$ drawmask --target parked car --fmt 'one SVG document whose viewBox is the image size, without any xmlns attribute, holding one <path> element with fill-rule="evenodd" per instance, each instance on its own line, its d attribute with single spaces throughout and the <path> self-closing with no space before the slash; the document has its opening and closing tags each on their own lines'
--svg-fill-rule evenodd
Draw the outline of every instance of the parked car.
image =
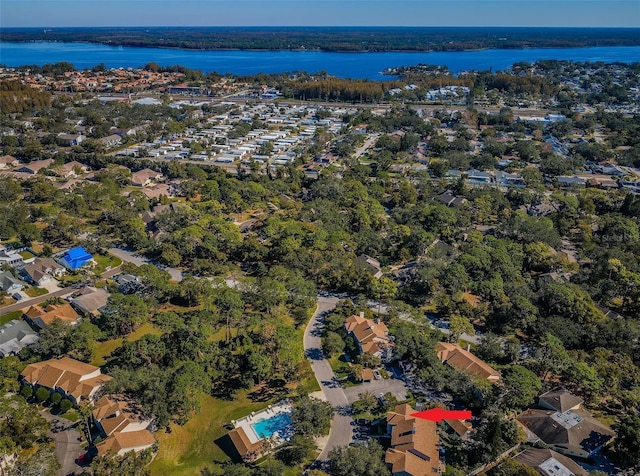
<svg viewBox="0 0 640 476">
<path fill-rule="evenodd" d="M 92 456 L 87 453 L 83 454 L 81 454 L 77 459 L 76 457 L 75 463 L 80 466 L 88 466 L 90 465 L 92 460 Z"/>
<path fill-rule="evenodd" d="M 17 292 L 12 295 L 12 297 L 17 301 L 19 301 L 23 299 L 23 296 Z"/>
</svg>

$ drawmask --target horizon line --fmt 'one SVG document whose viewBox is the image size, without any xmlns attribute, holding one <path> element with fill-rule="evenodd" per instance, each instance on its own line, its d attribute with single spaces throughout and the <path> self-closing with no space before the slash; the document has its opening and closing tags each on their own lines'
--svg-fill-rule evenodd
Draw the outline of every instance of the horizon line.
<svg viewBox="0 0 640 476">
<path fill-rule="evenodd" d="M 422 28 L 478 28 L 482 29 L 499 28 L 511 28 L 534 29 L 538 28 L 555 29 L 640 29 L 640 26 L 604 26 L 600 25 L 594 26 L 556 26 L 534 25 L 422 25 L 303 25 L 298 25 L 134 25 L 117 25 L 103 26 L 93 25 L 73 26 L 69 25 L 61 26 L 0 26 L 3 29 L 54 29 L 69 28 L 73 29 L 94 28 L 201 28 L 224 28 L 228 29 L 235 28 L 326 28 L 392 28 L 399 29 Z"/>
</svg>

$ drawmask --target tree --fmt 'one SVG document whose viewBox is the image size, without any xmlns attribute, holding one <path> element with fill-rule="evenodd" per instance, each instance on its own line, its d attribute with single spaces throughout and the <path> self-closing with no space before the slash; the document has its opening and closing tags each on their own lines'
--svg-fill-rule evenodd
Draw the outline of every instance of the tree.
<svg viewBox="0 0 640 476">
<path fill-rule="evenodd" d="M 329 473 L 333 476 L 385 476 L 391 474 L 384 461 L 384 451 L 380 444 L 371 439 L 367 448 L 363 445 L 358 445 L 354 447 L 338 447 L 331 450 L 328 456 L 328 461 Z"/>
<path fill-rule="evenodd" d="M 616 426 L 617 435 L 614 441 L 614 447 L 618 455 L 630 466 L 635 466 L 640 465 L 640 418 L 636 415 L 623 415 Z"/>
<path fill-rule="evenodd" d="M 449 319 L 450 325 L 450 329 L 449 340 L 453 342 L 457 341 L 462 334 L 473 335 L 475 334 L 475 330 L 469 319 L 466 318 L 458 314 L 452 314 Z"/>
<path fill-rule="evenodd" d="M 7 476 L 38 476 L 48 474 L 56 474 L 61 466 L 55 453 L 53 446 L 49 445 L 39 445 L 36 451 L 25 457 L 23 456 L 19 457 L 14 466 L 9 468 L 4 474 Z"/>
<path fill-rule="evenodd" d="M 35 395 L 36 399 L 39 403 L 42 403 L 47 400 L 50 396 L 50 391 L 47 389 L 43 387 L 39 387 L 36 391 Z"/>
<path fill-rule="evenodd" d="M 313 439 L 307 436 L 296 434 L 289 441 L 284 448 L 278 451 L 276 457 L 288 466 L 294 466 L 305 462 L 311 459 L 316 455 L 317 447 Z"/>
<path fill-rule="evenodd" d="M 504 403 L 508 408 L 517 409 L 523 408 L 533 402 L 536 396 L 539 395 L 542 388 L 542 384 L 539 378 L 531 371 L 519 365 L 515 365 L 510 367 L 504 372 L 503 381 L 504 390 L 502 396 Z"/>
<path fill-rule="evenodd" d="M 65 398 L 61 400 L 60 405 L 60 409 L 61 413 L 65 413 L 70 410 L 73 406 L 73 403 L 67 398 Z"/>
<path fill-rule="evenodd" d="M 510 458 L 506 458 L 498 467 L 495 472 L 496 476 L 537 476 L 540 474 L 534 468 L 518 462 Z"/>
<path fill-rule="evenodd" d="M 311 397 L 305 396 L 295 403 L 292 415 L 292 420 L 296 433 L 303 435 L 312 437 L 325 435 L 329 432 L 334 411 L 330 403 Z"/>
<path fill-rule="evenodd" d="M 335 332 L 329 331 L 324 337 L 322 341 L 322 345 L 324 353 L 329 357 L 336 355 L 342 354 L 345 348 L 345 344 L 342 338 L 339 334 Z"/>
</svg>

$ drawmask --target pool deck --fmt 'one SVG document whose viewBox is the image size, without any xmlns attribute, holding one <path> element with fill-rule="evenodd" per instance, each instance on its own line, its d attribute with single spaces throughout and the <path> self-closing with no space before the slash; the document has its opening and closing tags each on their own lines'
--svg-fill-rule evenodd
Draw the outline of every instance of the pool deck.
<svg viewBox="0 0 640 476">
<path fill-rule="evenodd" d="M 260 421 L 265 420 L 284 413 L 291 414 L 293 408 L 288 401 L 283 401 L 273 405 L 271 405 L 266 409 L 256 413 L 253 413 L 237 420 L 231 421 L 235 428 L 242 428 L 244 431 L 247 437 L 252 444 L 256 443 L 262 439 L 254 430 L 253 425 L 254 424 Z"/>
</svg>

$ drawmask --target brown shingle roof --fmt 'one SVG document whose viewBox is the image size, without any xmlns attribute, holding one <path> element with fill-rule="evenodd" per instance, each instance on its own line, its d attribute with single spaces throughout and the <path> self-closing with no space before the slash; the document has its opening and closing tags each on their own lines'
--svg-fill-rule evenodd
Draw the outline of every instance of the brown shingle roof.
<svg viewBox="0 0 640 476">
<path fill-rule="evenodd" d="M 96 446 L 99 455 L 102 456 L 110 452 L 117 454 L 134 450 L 136 451 L 140 451 L 149 447 L 155 443 L 155 439 L 152 433 L 147 430 L 138 430 L 140 431 L 124 432 L 118 432 L 108 437 Z"/>
<path fill-rule="evenodd" d="M 548 449 L 527 449 L 514 457 L 515 460 L 521 463 L 534 468 L 544 475 L 557 474 L 544 470 L 545 463 L 549 464 L 549 462 L 555 460 L 571 472 L 574 476 L 587 476 L 589 473 L 571 459 L 552 450 Z"/>
<path fill-rule="evenodd" d="M 345 322 L 345 327 L 348 333 L 352 333 L 362 349 L 363 352 L 373 355 L 391 345 L 391 341 L 389 335 L 387 326 L 381 322 L 377 323 L 361 316 L 354 315 L 347 318 Z"/>
<path fill-rule="evenodd" d="M 528 409 L 516 418 L 520 423 L 538 438 L 547 444 L 553 446 L 556 450 L 576 454 L 583 452 L 589 454 L 593 453 L 602 445 L 609 441 L 616 434 L 584 410 L 569 410 L 565 412 L 557 412 L 552 410 L 534 409 Z"/>
<path fill-rule="evenodd" d="M 26 311 L 25 315 L 33 324 L 41 328 L 43 328 L 51 324 L 56 319 L 60 320 L 64 322 L 73 323 L 80 317 L 74 309 L 68 303 L 63 305 L 50 305 L 43 309 L 41 306 L 37 305 L 32 306 Z"/>
<path fill-rule="evenodd" d="M 228 434 L 238 452 L 243 459 L 252 453 L 259 453 L 262 446 L 262 442 L 251 443 L 242 427 L 239 427 L 232 430 Z"/>
<path fill-rule="evenodd" d="M 67 357 L 57 359 L 53 359 L 28 365 L 23 371 L 21 375 L 26 381 L 32 385 L 40 385 L 49 388 L 54 389 L 58 388 L 64 391 L 67 395 L 71 395 L 78 400 L 81 398 L 87 398 L 104 383 L 112 379 L 110 376 L 102 375 L 99 368 Z"/>
<path fill-rule="evenodd" d="M 437 473 L 440 467 L 438 444 L 439 440 L 436 430 L 436 422 L 410 416 L 416 412 L 411 406 L 404 404 L 396 407 L 395 412 L 389 412 L 387 416 L 387 422 L 391 427 L 391 448 L 386 451 L 385 462 L 391 465 L 393 474 L 403 474 L 415 476 L 431 476 Z"/>
<path fill-rule="evenodd" d="M 484 379 L 491 381 L 496 381 L 500 379 L 500 374 L 480 359 L 470 352 L 463 349 L 459 346 L 454 344 L 443 342 L 439 342 L 437 348 L 437 354 L 441 361 L 462 372 L 476 375 Z"/>
<path fill-rule="evenodd" d="M 539 397 L 539 405 L 545 407 L 549 407 L 557 411 L 562 412 L 575 408 L 577 408 L 583 403 L 583 399 L 567 391 L 565 388 L 560 387 L 543 394 Z"/>
</svg>

